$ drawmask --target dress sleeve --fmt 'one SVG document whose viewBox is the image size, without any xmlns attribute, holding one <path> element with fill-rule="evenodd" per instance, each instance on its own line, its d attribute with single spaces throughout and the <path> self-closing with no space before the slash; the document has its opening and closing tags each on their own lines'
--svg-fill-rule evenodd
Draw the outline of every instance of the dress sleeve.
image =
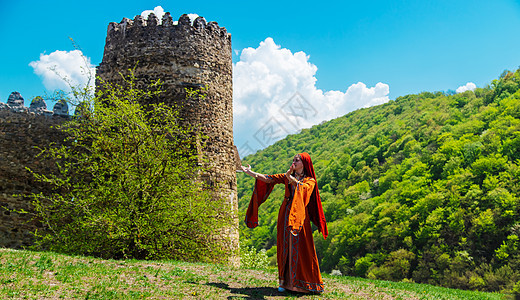
<svg viewBox="0 0 520 300">
<path fill-rule="evenodd" d="M 302 183 L 298 183 L 295 189 L 294 194 L 293 200 L 289 214 L 288 225 L 291 229 L 293 234 L 298 234 L 302 227 L 306 217 L 306 207 L 309 202 L 311 196 L 315 186 L 316 182 L 313 178 L 306 178 Z"/>
<path fill-rule="evenodd" d="M 247 227 L 251 228 L 255 228 L 258 224 L 258 209 L 260 205 L 264 202 L 270 194 L 275 184 L 284 183 L 286 179 L 285 174 L 275 174 L 273 175 L 267 175 L 268 178 L 272 179 L 272 181 L 268 183 L 258 180 L 256 180 L 254 190 L 246 213 L 245 220 Z"/>
<path fill-rule="evenodd" d="M 272 179 L 274 184 L 276 184 L 285 183 L 287 180 L 287 178 L 284 173 L 280 174 L 267 175 L 268 178 Z"/>
</svg>

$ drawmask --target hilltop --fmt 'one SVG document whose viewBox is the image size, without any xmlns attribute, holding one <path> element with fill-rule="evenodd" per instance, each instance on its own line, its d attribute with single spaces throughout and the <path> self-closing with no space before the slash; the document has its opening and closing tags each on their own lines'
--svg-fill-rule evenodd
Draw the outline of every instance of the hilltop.
<svg viewBox="0 0 520 300">
<path fill-rule="evenodd" d="M 285 172 L 295 154 L 305 151 L 311 155 L 314 163 L 330 234 L 327 241 L 315 234 L 315 243 L 323 272 L 338 270 L 347 275 L 398 281 L 404 280 L 458 288 L 494 291 L 510 291 L 520 285 L 520 69 L 515 72 L 506 71 L 486 87 L 460 93 L 426 92 L 404 96 L 378 106 L 359 110 L 292 135 L 244 159 L 244 164 L 251 164 L 255 171 L 268 174 Z M 241 242 L 259 249 L 265 248 L 270 256 L 275 254 L 276 218 L 283 190 L 278 186 L 260 209 L 260 226 L 251 231 L 241 224 Z M 239 210 L 244 216 L 254 183 L 249 177 L 238 175 Z"/>
</svg>

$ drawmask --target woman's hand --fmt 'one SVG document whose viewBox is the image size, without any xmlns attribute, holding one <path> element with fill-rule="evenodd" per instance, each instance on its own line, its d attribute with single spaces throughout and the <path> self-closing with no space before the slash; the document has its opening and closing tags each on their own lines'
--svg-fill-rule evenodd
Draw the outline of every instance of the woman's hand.
<svg viewBox="0 0 520 300">
<path fill-rule="evenodd" d="M 267 176 L 262 174 L 257 173 L 251 170 L 251 166 L 249 164 L 247 167 L 243 166 L 241 166 L 242 171 L 246 174 L 254 178 L 262 181 L 267 183 L 271 183 L 273 180 Z"/>
<path fill-rule="evenodd" d="M 294 163 L 292 163 L 289 169 L 285 174 L 286 178 L 288 179 L 289 183 L 294 184 L 295 182 L 295 178 L 290 175 L 293 173 L 294 169 Z"/>
<path fill-rule="evenodd" d="M 294 163 L 292 163 L 289 169 L 286 173 L 286 176 L 288 176 L 292 174 L 294 170 Z"/>
<path fill-rule="evenodd" d="M 247 167 L 243 166 L 241 166 L 242 171 L 248 174 L 249 174 L 251 170 L 251 165 L 250 167 L 249 163 Z"/>
</svg>

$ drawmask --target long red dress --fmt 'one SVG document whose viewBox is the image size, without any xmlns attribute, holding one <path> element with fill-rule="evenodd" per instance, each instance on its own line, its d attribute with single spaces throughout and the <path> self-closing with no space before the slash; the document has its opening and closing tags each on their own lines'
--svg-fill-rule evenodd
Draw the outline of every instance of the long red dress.
<svg viewBox="0 0 520 300">
<path fill-rule="evenodd" d="M 281 287 L 294 291 L 303 292 L 322 292 L 324 288 L 314 244 L 311 225 L 311 218 L 326 239 L 327 230 L 319 196 L 319 192 L 316 200 L 317 186 L 313 168 L 311 174 L 306 169 L 306 173 L 312 176 L 306 177 L 295 187 L 290 184 L 284 174 L 269 175 L 273 182 L 267 183 L 257 180 L 255 184 L 255 188 L 246 215 L 246 225 L 251 228 L 258 226 L 258 206 L 267 199 L 275 184 L 285 183 L 285 196 L 279 211 L 277 227 L 277 259 L 279 274 L 279 282 Z"/>
</svg>

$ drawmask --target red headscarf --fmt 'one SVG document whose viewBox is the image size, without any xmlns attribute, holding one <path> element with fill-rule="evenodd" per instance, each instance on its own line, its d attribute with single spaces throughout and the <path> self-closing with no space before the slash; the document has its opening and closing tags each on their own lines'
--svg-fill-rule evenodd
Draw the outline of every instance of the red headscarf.
<svg viewBox="0 0 520 300">
<path fill-rule="evenodd" d="M 322 234 L 325 239 L 328 235 L 328 231 L 325 217 L 323 211 L 321 200 L 319 193 L 318 185 L 317 180 L 310 155 L 305 152 L 299 154 L 302 160 L 304 166 L 304 170 L 306 175 L 313 178 L 316 182 L 315 188 L 312 194 L 309 202 L 307 206 L 310 220 L 316 225 L 318 229 Z"/>
</svg>

